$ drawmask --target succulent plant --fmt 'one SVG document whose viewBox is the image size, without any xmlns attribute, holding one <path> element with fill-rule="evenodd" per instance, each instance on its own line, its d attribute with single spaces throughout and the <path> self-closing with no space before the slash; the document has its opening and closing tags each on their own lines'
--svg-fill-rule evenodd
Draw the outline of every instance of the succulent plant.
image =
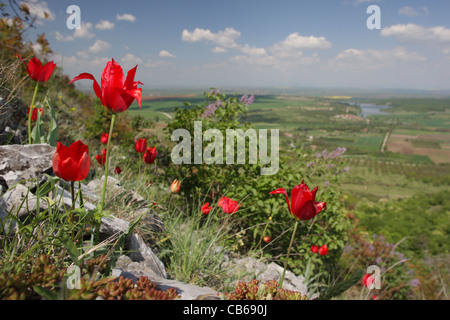
<svg viewBox="0 0 450 320">
<path fill-rule="evenodd" d="M 288 290 L 280 288 L 278 282 L 274 280 L 263 282 L 254 279 L 247 283 L 239 281 L 236 286 L 234 293 L 226 293 L 225 298 L 229 300 L 308 300 L 307 297 L 300 292 Z"/>
</svg>

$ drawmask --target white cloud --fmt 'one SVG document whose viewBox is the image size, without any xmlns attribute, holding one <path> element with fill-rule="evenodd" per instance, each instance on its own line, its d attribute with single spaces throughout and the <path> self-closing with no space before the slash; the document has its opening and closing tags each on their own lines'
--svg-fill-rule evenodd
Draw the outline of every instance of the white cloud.
<svg viewBox="0 0 450 320">
<path fill-rule="evenodd" d="M 423 43 L 446 44 L 450 43 L 450 30 L 442 26 L 431 27 L 427 28 L 419 25 L 413 24 L 398 24 L 388 27 L 384 28 L 381 32 L 382 36 L 392 37 L 396 37 L 400 40 L 406 42 Z"/>
<path fill-rule="evenodd" d="M 376 50 L 372 49 L 362 50 L 351 48 L 339 53 L 336 57 L 330 60 L 329 64 L 337 70 L 359 72 L 363 70 L 373 70 L 394 67 L 401 63 L 412 63 L 425 62 L 428 60 L 418 53 L 409 51 L 402 47 L 384 50 Z"/>
<path fill-rule="evenodd" d="M 24 4 L 28 6 L 30 14 L 38 19 L 35 21 L 39 24 L 42 24 L 42 20 L 54 20 L 54 15 L 50 10 L 48 7 L 47 3 L 44 1 L 40 2 L 37 0 L 32 0 L 28 1 L 22 1 L 20 5 Z"/>
<path fill-rule="evenodd" d="M 59 41 L 72 41 L 76 39 L 77 38 L 82 38 L 89 39 L 95 37 L 95 34 L 91 33 L 90 30 L 92 30 L 92 23 L 88 22 L 84 23 L 83 21 L 81 24 L 81 28 L 79 29 L 73 29 L 75 30 L 73 34 L 71 35 L 64 35 L 57 31 L 54 32 L 55 39 Z"/>
<path fill-rule="evenodd" d="M 116 20 L 121 21 L 128 21 L 134 23 L 136 19 L 136 17 L 130 14 L 126 13 L 121 15 L 117 14 L 116 16 Z"/>
<path fill-rule="evenodd" d="M 301 49 L 326 49 L 331 48 L 332 44 L 327 40 L 323 37 L 309 36 L 302 36 L 297 33 L 293 33 L 289 35 L 283 40 L 277 43 L 271 47 L 271 51 L 276 55 L 283 58 L 301 56 L 303 55 Z"/>
<path fill-rule="evenodd" d="M 161 50 L 159 53 L 159 57 L 164 57 L 173 58 L 177 57 L 175 55 L 165 50 Z"/>
<path fill-rule="evenodd" d="M 97 40 L 93 45 L 89 47 L 89 51 L 95 53 L 96 53 L 107 50 L 107 49 L 111 48 L 111 46 L 108 42 L 101 40 Z"/>
<path fill-rule="evenodd" d="M 128 53 L 123 57 L 122 57 L 120 61 L 118 61 L 124 70 L 125 73 L 130 69 L 134 67 L 139 64 L 143 63 L 143 60 L 130 53 Z"/>
<path fill-rule="evenodd" d="M 95 37 L 95 35 L 89 31 L 92 29 L 92 23 L 88 22 L 84 23 L 82 21 L 81 26 L 81 28 L 79 29 L 74 29 L 74 37 L 77 38 L 91 38 Z"/>
<path fill-rule="evenodd" d="M 97 25 L 96 23 L 95 27 L 100 30 L 110 30 L 114 28 L 114 23 L 106 20 L 101 20 Z"/>
<path fill-rule="evenodd" d="M 216 53 L 224 53 L 228 51 L 224 48 L 219 46 L 217 46 L 215 47 L 212 49 L 211 48 L 211 52 Z"/>
<path fill-rule="evenodd" d="M 429 13 L 429 11 L 427 7 L 423 7 L 419 10 L 417 10 L 409 6 L 405 6 L 401 8 L 398 11 L 400 15 L 404 15 L 409 17 L 413 17 L 421 15 L 422 13 L 427 14 Z"/>
<path fill-rule="evenodd" d="M 214 33 L 207 29 L 196 28 L 192 33 L 186 29 L 182 31 L 182 40 L 188 42 L 210 42 L 224 48 L 237 48 L 238 46 L 235 40 L 240 37 L 241 33 L 233 28 L 228 27 L 223 30 Z"/>
</svg>

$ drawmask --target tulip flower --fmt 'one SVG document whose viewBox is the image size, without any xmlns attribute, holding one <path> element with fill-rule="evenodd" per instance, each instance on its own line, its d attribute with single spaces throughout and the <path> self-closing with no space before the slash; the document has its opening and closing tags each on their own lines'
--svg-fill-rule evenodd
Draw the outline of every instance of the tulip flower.
<svg viewBox="0 0 450 320">
<path fill-rule="evenodd" d="M 33 108 L 33 109 L 31 117 L 31 121 L 37 121 L 38 115 L 38 110 L 37 108 Z M 39 111 L 42 117 L 43 113 L 43 108 L 40 108 Z M 27 114 L 31 113 L 30 112 L 30 108 L 28 108 Z"/>
<path fill-rule="evenodd" d="M 282 288 L 282 286 L 284 279 L 291 248 L 293 244 L 299 220 L 309 220 L 314 217 L 324 209 L 326 209 L 326 202 L 316 202 L 315 199 L 316 193 L 318 189 L 317 187 L 310 191 L 309 187 L 302 180 L 301 184 L 294 187 L 291 192 L 291 197 L 290 202 L 286 191 L 284 188 L 280 188 L 269 193 L 272 194 L 284 194 L 291 215 L 296 219 L 287 254 L 282 275 L 279 284 L 279 288 Z"/>
<path fill-rule="evenodd" d="M 103 149 L 101 154 L 99 154 L 95 155 L 95 158 L 100 165 L 103 166 L 105 164 L 106 160 L 106 149 Z"/>
<path fill-rule="evenodd" d="M 100 138 L 102 144 L 107 144 L 108 142 L 109 135 L 110 134 L 103 132 L 101 136 L 101 140 Z"/>
<path fill-rule="evenodd" d="M 137 140 L 135 138 L 135 148 L 136 152 L 140 153 L 144 153 L 146 151 L 147 147 L 146 139 L 139 138 L 141 139 Z"/>
<path fill-rule="evenodd" d="M 38 82 L 47 82 L 51 76 L 56 65 L 53 61 L 46 63 L 43 67 L 41 61 L 37 58 L 34 57 L 29 60 L 28 65 L 27 65 L 23 59 L 19 56 L 17 57 L 23 62 L 28 73 L 30 77 L 34 80 Z"/>
<path fill-rule="evenodd" d="M 311 246 L 311 252 L 313 253 L 317 253 L 319 249 L 320 248 L 316 245 L 312 245 L 314 246 Z"/>
<path fill-rule="evenodd" d="M 370 288 L 372 285 L 374 281 L 374 280 L 371 276 L 371 275 L 366 273 L 364 276 L 362 281 L 363 285 L 367 287 L 368 288 Z"/>
<path fill-rule="evenodd" d="M 136 99 L 141 108 L 142 92 L 142 88 L 137 88 L 138 84 L 143 84 L 138 81 L 134 81 L 135 74 L 137 69 L 137 65 L 128 71 L 126 79 L 125 80 L 123 71 L 120 65 L 112 59 L 112 61 L 109 61 L 103 71 L 101 78 L 101 87 L 98 83 L 93 75 L 89 73 L 81 73 L 70 81 L 69 84 L 82 79 L 93 80 L 93 88 L 96 95 L 100 100 L 103 105 L 112 115 L 109 136 L 111 136 L 113 131 L 116 114 L 126 111 L 135 99 Z M 104 203 L 107 184 L 110 148 L 110 142 L 108 141 L 107 145 L 105 173 L 101 202 L 100 203 L 100 211 L 102 211 Z"/>
<path fill-rule="evenodd" d="M 34 93 L 32 99 L 30 108 L 30 112 L 28 112 L 28 134 L 29 138 L 28 139 L 30 144 L 32 143 L 31 138 L 31 125 L 32 117 L 34 114 L 34 104 L 40 82 L 44 82 L 48 81 L 51 76 L 56 65 L 52 62 L 54 61 L 49 62 L 43 66 L 40 60 L 36 58 L 31 58 L 27 65 L 23 59 L 18 55 L 16 56 L 23 62 L 28 73 L 31 78 L 36 81 Z"/>
<path fill-rule="evenodd" d="M 80 141 L 76 141 L 68 147 L 65 146 L 60 142 L 57 143 L 57 148 L 52 160 L 53 162 L 53 170 L 55 174 L 62 179 L 69 181 L 79 181 L 84 180 L 87 176 L 89 172 L 90 166 L 90 159 L 88 153 L 88 146 L 84 144 Z"/>
<path fill-rule="evenodd" d="M 114 171 L 114 173 L 119 174 L 123 171 L 122 170 L 119 166 L 117 166 Z"/>
<path fill-rule="evenodd" d="M 326 209 L 326 202 L 316 202 L 315 199 L 316 193 L 318 189 L 317 187 L 310 191 L 309 187 L 302 180 L 301 184 L 294 187 L 291 192 L 291 202 L 284 188 L 280 188 L 269 193 L 272 194 L 285 194 L 287 204 L 290 212 L 296 219 L 301 220 L 308 220 L 314 217 L 324 209 Z"/>
<path fill-rule="evenodd" d="M 327 245 L 322 245 L 324 246 L 321 246 L 318 250 L 319 255 L 323 256 L 328 254 L 329 253 L 329 249 L 328 249 Z"/>
<path fill-rule="evenodd" d="M 170 189 L 171 192 L 174 193 L 178 193 L 180 190 L 181 182 L 176 179 L 172 182 Z"/>
<path fill-rule="evenodd" d="M 93 86 L 94 92 L 101 101 L 104 107 L 110 112 L 114 114 L 126 111 L 135 99 L 136 99 L 141 108 L 142 88 L 137 88 L 137 84 L 143 84 L 139 81 L 134 81 L 135 74 L 137 69 L 137 65 L 128 71 L 126 79 L 124 79 L 124 73 L 122 68 L 114 59 L 108 62 L 101 76 L 101 87 L 91 73 L 81 73 L 70 81 L 69 84 L 82 79 L 94 80 Z"/>
<path fill-rule="evenodd" d="M 269 243 L 270 243 L 272 239 L 271 238 L 270 236 L 264 236 L 263 239 L 264 242 Z"/>
<path fill-rule="evenodd" d="M 235 201 L 230 198 L 226 197 L 223 197 L 219 200 L 218 205 L 219 207 L 223 207 L 222 208 L 225 213 L 230 214 L 234 213 L 239 209 L 240 205 L 237 201 Z"/>
<path fill-rule="evenodd" d="M 205 203 L 201 208 L 201 210 L 202 214 L 206 215 L 210 212 L 212 208 L 209 204 L 209 202 Z"/>
<path fill-rule="evenodd" d="M 143 156 L 143 159 L 145 163 L 150 164 L 154 163 L 155 159 L 156 159 L 157 151 L 155 147 L 154 145 L 152 148 L 150 147 L 149 146 Z"/>
</svg>

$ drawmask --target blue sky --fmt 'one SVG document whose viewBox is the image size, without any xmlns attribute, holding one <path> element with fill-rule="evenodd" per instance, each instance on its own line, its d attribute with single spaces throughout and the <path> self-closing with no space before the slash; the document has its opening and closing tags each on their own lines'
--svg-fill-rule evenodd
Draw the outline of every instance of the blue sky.
<svg viewBox="0 0 450 320">
<path fill-rule="evenodd" d="M 43 1 L 31 0 L 30 5 L 38 15 L 43 11 L 50 13 L 50 20 L 39 19 L 37 29 L 27 34 L 33 39 L 35 33 L 45 32 L 55 53 L 53 58 L 69 76 L 75 76 L 82 72 L 92 73 L 98 80 L 107 61 L 113 58 L 127 70 L 138 64 L 136 79 L 144 83 L 144 89 L 161 86 L 236 87 L 240 86 L 249 87 L 314 87 L 430 89 L 450 89 L 450 1 L 444 0 L 279 0 L 275 1 L 261 0 L 219 1 L 215 0 L 113 1 Z M 65 12 L 69 5 L 78 5 L 81 11 L 81 30 L 69 30 L 66 25 L 69 14 Z M 371 15 L 366 12 L 369 5 L 378 5 L 381 13 L 381 29 L 368 30 L 366 22 Z M 83 86 L 90 87 L 89 81 L 78 81 Z"/>
</svg>

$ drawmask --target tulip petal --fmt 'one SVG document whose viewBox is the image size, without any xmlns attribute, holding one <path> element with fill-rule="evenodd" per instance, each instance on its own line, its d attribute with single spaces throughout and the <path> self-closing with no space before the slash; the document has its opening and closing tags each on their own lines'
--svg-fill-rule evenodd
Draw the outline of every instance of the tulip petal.
<svg viewBox="0 0 450 320">
<path fill-rule="evenodd" d="M 102 102 L 102 105 L 103 103 L 102 92 L 98 83 L 93 75 L 89 73 L 81 73 L 76 77 L 72 79 L 69 83 L 70 84 L 76 81 L 83 79 L 93 80 L 94 81 L 93 85 L 94 91 L 97 96 Z"/>
<path fill-rule="evenodd" d="M 303 210 L 306 210 L 305 214 L 309 215 L 311 209 L 314 209 L 312 205 L 313 205 L 313 200 L 312 195 L 307 185 L 303 181 L 301 184 L 294 187 L 291 192 L 291 199 L 292 211 L 295 216 L 301 220 L 304 215 Z M 311 203 L 307 206 L 308 201 Z"/>
<path fill-rule="evenodd" d="M 53 63 L 53 61 L 52 61 L 50 62 L 49 62 L 40 69 L 38 79 L 37 81 L 44 82 L 48 81 L 52 74 L 54 69 L 56 66 L 57 65 Z"/>
<path fill-rule="evenodd" d="M 285 189 L 284 188 L 281 188 L 277 189 L 269 193 L 270 194 L 284 194 L 286 198 L 286 200 L 290 213 L 292 214 L 291 206 L 290 203 L 289 198 Z"/>
<path fill-rule="evenodd" d="M 88 146 L 84 144 L 79 140 L 72 143 L 73 144 L 69 147 L 70 157 L 72 158 L 78 163 L 80 160 L 84 155 L 84 153 L 88 153 Z"/>
<path fill-rule="evenodd" d="M 326 203 L 324 202 L 316 202 L 315 204 L 316 210 L 316 214 L 320 213 L 322 210 L 326 210 Z"/>
<path fill-rule="evenodd" d="M 80 181 L 85 179 L 89 173 L 91 163 L 90 162 L 90 158 L 88 154 L 88 152 L 84 152 L 78 163 L 77 168 L 77 176 L 75 181 Z"/>
</svg>

